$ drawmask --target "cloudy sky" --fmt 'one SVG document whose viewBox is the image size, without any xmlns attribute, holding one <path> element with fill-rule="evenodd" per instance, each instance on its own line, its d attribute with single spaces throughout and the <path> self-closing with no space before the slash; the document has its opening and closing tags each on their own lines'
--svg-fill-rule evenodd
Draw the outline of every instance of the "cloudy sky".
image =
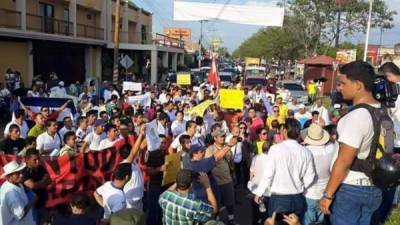
<svg viewBox="0 0 400 225">
<path fill-rule="evenodd" d="M 130 0 L 139 6 L 153 13 L 153 32 L 157 32 L 162 33 L 164 27 L 187 27 L 192 29 L 192 40 L 198 40 L 200 35 L 200 27 L 199 22 L 181 22 L 173 21 L 173 0 Z M 260 28 L 259 26 L 241 25 L 225 22 L 217 21 L 219 22 L 207 22 L 203 29 L 205 37 L 205 44 L 207 44 L 211 41 L 213 37 L 220 37 L 223 41 L 223 45 L 227 47 L 231 51 L 235 50 L 240 44 Z M 382 44 L 386 46 L 392 46 L 397 43 L 400 43 L 400 15 L 395 15 L 395 26 L 392 30 L 384 31 L 382 38 Z M 229 4 L 243 4 L 247 3 L 254 4 L 268 4 L 275 5 L 277 1 L 269 0 L 231 0 Z M 400 0 L 385 0 L 391 10 L 396 10 L 400 14 Z M 380 34 L 380 30 L 371 30 L 370 43 L 373 44 L 379 44 Z M 365 42 L 365 35 L 361 34 L 352 36 L 351 41 L 355 43 L 361 43 Z M 184 1 L 217 3 L 224 3 L 228 0 L 186 0 Z"/>
</svg>

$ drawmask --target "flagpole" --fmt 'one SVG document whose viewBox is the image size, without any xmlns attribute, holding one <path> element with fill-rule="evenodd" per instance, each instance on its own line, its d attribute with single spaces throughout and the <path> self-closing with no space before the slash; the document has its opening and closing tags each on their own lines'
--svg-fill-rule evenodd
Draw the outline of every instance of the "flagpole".
<svg viewBox="0 0 400 225">
<path fill-rule="evenodd" d="M 363 60 L 366 61 L 367 61 L 367 55 L 368 51 L 369 39 L 371 23 L 373 0 L 370 0 L 369 5 L 369 13 L 367 26 L 366 37 L 364 52 L 364 56 Z"/>
</svg>

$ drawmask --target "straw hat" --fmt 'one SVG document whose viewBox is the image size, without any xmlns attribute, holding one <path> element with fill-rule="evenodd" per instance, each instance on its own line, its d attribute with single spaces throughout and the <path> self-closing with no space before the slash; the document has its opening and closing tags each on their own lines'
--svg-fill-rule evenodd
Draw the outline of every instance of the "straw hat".
<svg viewBox="0 0 400 225">
<path fill-rule="evenodd" d="M 324 145 L 329 141 L 330 137 L 329 133 L 320 126 L 316 124 L 311 124 L 309 128 L 307 130 L 307 135 L 304 141 L 304 143 L 311 145 Z"/>
<path fill-rule="evenodd" d="M 1 178 L 7 177 L 6 176 L 20 171 L 24 169 L 26 165 L 23 162 L 20 166 L 16 161 L 12 161 L 12 162 L 7 163 L 3 168 L 4 173 L 1 176 Z"/>
</svg>

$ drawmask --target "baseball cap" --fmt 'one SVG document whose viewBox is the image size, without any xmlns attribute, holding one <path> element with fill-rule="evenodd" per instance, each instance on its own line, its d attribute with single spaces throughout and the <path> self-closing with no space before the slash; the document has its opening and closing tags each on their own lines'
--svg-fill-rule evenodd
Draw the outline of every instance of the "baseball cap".
<svg viewBox="0 0 400 225">
<path fill-rule="evenodd" d="M 217 137 L 226 136 L 225 130 L 224 132 L 222 129 L 219 129 L 214 132 L 214 137 Z"/>
<path fill-rule="evenodd" d="M 196 152 L 204 150 L 204 149 L 201 145 L 195 144 L 196 145 L 192 145 L 190 149 L 190 153 L 196 153 Z"/>
<path fill-rule="evenodd" d="M 303 109 L 305 108 L 305 105 L 303 104 L 299 104 L 298 108 Z"/>
<path fill-rule="evenodd" d="M 100 126 L 105 126 L 106 125 L 106 121 L 102 119 L 97 119 L 94 124 L 95 127 Z"/>
</svg>

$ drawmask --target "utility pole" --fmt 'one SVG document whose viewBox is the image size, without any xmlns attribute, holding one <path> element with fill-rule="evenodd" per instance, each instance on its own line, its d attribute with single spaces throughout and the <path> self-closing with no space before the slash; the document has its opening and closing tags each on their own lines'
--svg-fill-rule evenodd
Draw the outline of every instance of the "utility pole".
<svg viewBox="0 0 400 225">
<path fill-rule="evenodd" d="M 199 53 L 198 63 L 198 67 L 201 68 L 201 63 L 202 51 L 202 47 L 203 31 L 203 24 L 204 20 L 201 20 L 200 23 L 200 34 Z"/>
<path fill-rule="evenodd" d="M 369 39 L 371 24 L 372 11 L 373 5 L 373 0 L 370 0 L 369 5 L 369 13 L 367 26 L 366 37 L 365 45 L 364 50 L 364 54 L 363 61 L 367 62 L 368 47 L 369 43 Z"/>
<path fill-rule="evenodd" d="M 114 46 L 113 65 L 113 84 L 116 85 L 118 84 L 119 78 L 119 64 L 118 60 L 119 42 L 120 22 L 120 0 L 116 0 L 115 7 L 115 15 L 114 34 Z"/>
<path fill-rule="evenodd" d="M 339 48 L 340 32 L 341 17 L 341 13 L 340 9 L 338 10 L 337 21 L 336 31 L 335 44 L 335 48 L 339 49 L 337 48 Z"/>
</svg>

